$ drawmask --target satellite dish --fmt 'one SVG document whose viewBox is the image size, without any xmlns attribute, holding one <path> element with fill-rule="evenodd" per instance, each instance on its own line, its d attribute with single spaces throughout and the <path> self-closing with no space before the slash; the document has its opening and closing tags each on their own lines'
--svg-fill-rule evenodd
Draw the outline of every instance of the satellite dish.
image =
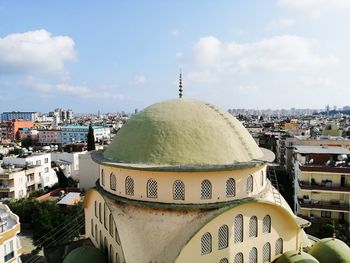
<svg viewBox="0 0 350 263">
<path fill-rule="evenodd" d="M 310 159 L 309 162 L 309 164 L 312 164 L 314 161 L 314 159 Z"/>
</svg>

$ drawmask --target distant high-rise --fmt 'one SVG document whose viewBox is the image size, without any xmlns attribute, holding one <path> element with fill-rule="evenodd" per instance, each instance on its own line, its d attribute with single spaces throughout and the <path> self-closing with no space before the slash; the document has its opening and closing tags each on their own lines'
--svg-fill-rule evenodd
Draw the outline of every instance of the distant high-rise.
<svg viewBox="0 0 350 263">
<path fill-rule="evenodd" d="M 28 121 L 36 121 L 38 116 L 38 113 L 36 112 L 25 112 L 14 111 L 10 112 L 3 112 L 1 115 L 1 120 L 4 121 L 11 121 L 15 119 L 22 119 Z"/>
</svg>

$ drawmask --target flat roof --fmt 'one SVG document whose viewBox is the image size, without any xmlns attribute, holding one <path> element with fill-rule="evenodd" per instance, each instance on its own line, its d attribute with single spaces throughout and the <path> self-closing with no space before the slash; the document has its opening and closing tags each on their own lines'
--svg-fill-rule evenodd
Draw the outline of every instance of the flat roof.
<svg viewBox="0 0 350 263">
<path fill-rule="evenodd" d="M 71 205 L 73 201 L 74 202 L 79 196 L 80 198 L 80 193 L 75 192 L 71 192 L 69 193 L 58 202 L 58 204 Z"/>
<path fill-rule="evenodd" d="M 62 129 L 87 129 L 90 127 L 88 126 L 77 126 L 71 125 L 69 126 L 63 126 Z M 103 128 L 107 128 L 108 127 L 102 126 L 92 126 L 93 129 Z"/>
<path fill-rule="evenodd" d="M 349 150 L 345 148 L 336 146 L 294 146 L 294 152 L 298 153 L 307 154 L 315 153 L 320 154 L 343 154 L 350 155 L 350 150 Z"/>
</svg>

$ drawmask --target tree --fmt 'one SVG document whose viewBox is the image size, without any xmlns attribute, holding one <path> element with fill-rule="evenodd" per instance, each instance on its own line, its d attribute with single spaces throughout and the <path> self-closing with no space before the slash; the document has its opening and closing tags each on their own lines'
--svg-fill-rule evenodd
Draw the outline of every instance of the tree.
<svg viewBox="0 0 350 263">
<path fill-rule="evenodd" d="M 87 137 L 87 149 L 88 151 L 92 151 L 95 150 L 95 143 L 94 132 L 92 127 L 90 123 Z"/>
</svg>

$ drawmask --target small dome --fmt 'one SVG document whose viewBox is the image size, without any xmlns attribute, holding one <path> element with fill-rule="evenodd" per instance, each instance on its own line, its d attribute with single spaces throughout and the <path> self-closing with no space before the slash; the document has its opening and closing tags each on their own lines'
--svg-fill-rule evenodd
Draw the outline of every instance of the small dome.
<svg viewBox="0 0 350 263">
<path fill-rule="evenodd" d="M 228 113 L 209 104 L 195 100 L 183 99 L 176 99 L 162 102 L 152 105 L 134 116 L 125 124 L 117 134 L 113 141 L 104 154 L 105 158 L 116 162 L 136 164 L 161 165 L 228 165 L 242 162 L 246 162 L 263 157 L 263 153 L 249 133 L 238 120 Z"/>
<path fill-rule="evenodd" d="M 319 263 L 319 261 L 312 256 L 304 252 L 301 252 L 299 255 L 299 251 L 293 250 L 294 251 L 290 251 L 286 252 L 279 257 L 276 261 L 273 262 L 277 263 Z"/>
<path fill-rule="evenodd" d="M 349 263 L 350 261 L 350 248 L 342 241 L 338 239 L 328 238 L 324 238 L 326 239 L 322 239 L 314 244 L 308 252 L 311 255 L 317 259 L 322 263 L 330 263 L 328 262 L 337 263 Z"/>
<path fill-rule="evenodd" d="M 102 253 L 97 248 L 93 247 L 78 247 L 70 252 L 65 258 L 62 263 L 105 263 L 105 259 Z"/>
</svg>

